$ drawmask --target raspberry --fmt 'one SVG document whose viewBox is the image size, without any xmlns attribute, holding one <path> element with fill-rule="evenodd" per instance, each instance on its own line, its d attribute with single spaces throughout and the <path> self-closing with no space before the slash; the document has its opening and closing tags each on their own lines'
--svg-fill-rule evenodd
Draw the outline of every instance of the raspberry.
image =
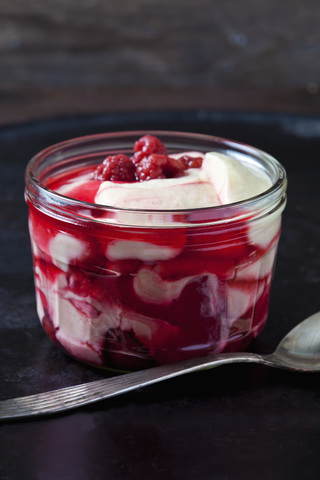
<svg viewBox="0 0 320 480">
<path fill-rule="evenodd" d="M 186 169 L 185 165 L 178 160 L 172 157 L 168 157 L 168 164 L 166 167 L 166 173 L 167 177 L 172 177 L 182 171 Z"/>
<path fill-rule="evenodd" d="M 155 153 L 158 154 L 166 154 L 167 152 L 166 148 L 165 147 L 161 141 L 156 137 L 149 135 L 145 135 L 135 142 L 134 149 L 135 152 L 142 152 L 146 155 L 150 155 Z"/>
<path fill-rule="evenodd" d="M 188 168 L 187 164 L 183 160 L 181 163 L 180 159 L 176 159 L 164 154 L 153 154 L 143 157 L 136 165 L 136 176 L 139 181 L 145 181 L 158 178 L 172 178 L 180 172 Z"/>
<path fill-rule="evenodd" d="M 139 152 L 135 152 L 135 153 L 131 158 L 132 163 L 137 167 L 144 158 L 146 158 L 147 155 L 143 152 L 141 151 L 137 151 Z"/>
<path fill-rule="evenodd" d="M 139 181 L 147 181 L 152 179 L 163 178 L 167 178 L 163 171 L 164 167 L 168 164 L 168 155 L 152 154 L 143 158 L 136 168 L 136 174 Z"/>
<path fill-rule="evenodd" d="M 181 170 L 185 170 L 191 168 L 200 168 L 202 164 L 203 160 L 203 158 L 201 157 L 194 157 L 186 155 L 184 155 L 178 159 L 178 163 L 179 162 L 181 166 Z"/>
<path fill-rule="evenodd" d="M 202 157 L 193 157 L 185 155 L 177 159 L 172 157 L 168 156 L 167 151 L 160 139 L 151 135 L 145 135 L 136 141 L 134 147 L 134 155 L 130 158 L 123 154 L 119 154 L 108 156 L 96 169 L 93 177 L 97 180 L 107 181 L 106 180 L 123 182 L 146 181 L 153 179 L 168 178 L 172 178 L 188 168 L 197 168 L 202 166 Z"/>
<path fill-rule="evenodd" d="M 95 179 L 104 181 L 108 180 L 113 181 L 132 182 L 135 181 L 135 167 L 131 160 L 126 155 L 122 154 L 115 155 L 109 156 L 104 160 L 102 164 L 97 167 L 94 174 Z"/>
</svg>

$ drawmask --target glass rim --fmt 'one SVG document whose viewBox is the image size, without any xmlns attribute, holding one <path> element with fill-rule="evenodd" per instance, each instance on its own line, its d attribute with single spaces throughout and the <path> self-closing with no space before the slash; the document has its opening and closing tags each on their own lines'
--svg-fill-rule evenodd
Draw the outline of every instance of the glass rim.
<svg viewBox="0 0 320 480">
<path fill-rule="evenodd" d="M 148 226 L 161 226 L 163 222 L 162 217 L 172 216 L 174 223 L 174 218 L 183 215 L 188 219 L 187 224 L 215 222 L 224 223 L 230 219 L 246 217 L 242 210 L 259 212 L 259 217 L 268 211 L 276 208 L 280 198 L 286 194 L 287 180 L 286 172 L 283 166 L 276 158 L 262 150 L 244 143 L 217 136 L 187 132 L 159 130 L 133 130 L 131 131 L 119 131 L 93 134 L 73 138 L 56 143 L 41 150 L 31 158 L 27 165 L 25 173 L 25 195 L 34 204 L 33 200 L 56 213 L 61 209 L 66 215 L 66 210 L 69 206 L 73 216 L 83 220 L 96 221 L 100 223 L 114 223 L 120 226 L 131 224 L 125 222 L 125 218 L 133 215 L 143 217 L 152 215 L 155 221 L 157 218 L 160 224 Z M 97 141 L 108 141 L 115 140 L 119 141 L 130 138 L 136 140 L 144 135 L 153 135 L 159 137 L 167 137 L 178 142 L 190 140 L 194 141 L 214 143 L 223 147 L 227 147 L 230 152 L 239 152 L 253 159 L 263 161 L 273 167 L 277 174 L 277 178 L 272 184 L 270 188 L 259 194 L 237 202 L 220 205 L 182 209 L 142 209 L 108 206 L 74 199 L 54 191 L 44 185 L 36 174 L 36 170 L 42 162 L 66 148 L 72 151 L 72 147 L 80 147 L 86 144 L 93 144 Z M 85 215 L 78 213 L 87 210 L 121 215 L 124 222 L 103 221 L 101 216 L 89 218 Z M 242 212 L 239 217 L 238 211 Z M 134 222 L 135 227 L 139 226 Z"/>
</svg>

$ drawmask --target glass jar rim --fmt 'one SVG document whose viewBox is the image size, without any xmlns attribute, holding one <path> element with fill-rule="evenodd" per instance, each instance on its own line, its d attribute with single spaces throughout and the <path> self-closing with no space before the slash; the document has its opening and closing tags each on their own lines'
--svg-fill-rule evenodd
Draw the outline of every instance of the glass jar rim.
<svg viewBox="0 0 320 480">
<path fill-rule="evenodd" d="M 153 130 L 135 131 L 126 131 L 102 133 L 72 138 L 52 145 L 38 152 L 28 163 L 25 174 L 25 198 L 39 209 L 59 218 L 66 217 L 76 222 L 91 221 L 125 226 L 160 227 L 227 223 L 249 218 L 260 218 L 276 210 L 283 210 L 286 200 L 287 177 L 285 169 L 277 159 L 262 150 L 244 143 L 212 135 L 175 131 Z M 132 151 L 134 141 L 145 135 L 151 135 L 168 140 L 186 151 L 189 145 L 196 145 L 195 149 L 208 144 L 232 154 L 243 155 L 273 170 L 274 178 L 271 187 L 260 194 L 238 202 L 221 205 L 183 209 L 137 209 L 102 205 L 74 199 L 56 192 L 45 186 L 41 178 L 41 167 L 45 161 L 52 159 L 58 162 L 66 158 L 72 159 L 81 148 L 85 149 L 87 153 L 92 152 L 93 146 L 97 143 L 102 146 L 107 142 L 116 142 L 115 148 L 121 149 L 124 141 L 131 144 Z M 205 151 L 215 151 L 214 147 Z"/>
</svg>

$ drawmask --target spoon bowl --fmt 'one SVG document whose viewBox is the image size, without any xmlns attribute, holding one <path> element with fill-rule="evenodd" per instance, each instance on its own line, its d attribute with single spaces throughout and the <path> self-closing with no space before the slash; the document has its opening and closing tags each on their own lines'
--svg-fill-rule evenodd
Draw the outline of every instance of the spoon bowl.
<svg viewBox="0 0 320 480">
<path fill-rule="evenodd" d="M 268 356 L 274 366 L 278 366 L 280 368 L 287 368 L 292 370 L 305 371 L 311 371 L 315 372 L 320 371 L 320 312 L 317 312 L 293 328 L 282 340 L 274 352 Z"/>
<path fill-rule="evenodd" d="M 34 395 L 0 401 L 0 419 L 14 419 L 56 413 L 75 408 L 134 390 L 138 388 L 156 383 L 185 374 L 215 367 L 221 365 L 232 363 L 258 363 L 273 367 L 305 372 L 320 372 L 320 310 L 299 324 L 286 335 L 273 353 L 265 355 L 245 352 L 214 355 L 202 358 L 196 358 L 177 363 L 171 364 L 82 384 Z"/>
</svg>

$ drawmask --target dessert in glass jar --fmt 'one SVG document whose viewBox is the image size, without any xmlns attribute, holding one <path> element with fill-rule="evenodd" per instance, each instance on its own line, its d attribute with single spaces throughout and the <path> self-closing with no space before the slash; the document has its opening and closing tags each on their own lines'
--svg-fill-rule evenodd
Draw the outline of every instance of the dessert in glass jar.
<svg viewBox="0 0 320 480">
<path fill-rule="evenodd" d="M 29 163 L 26 172 L 26 200 L 29 207 L 29 226 L 34 266 L 37 311 L 42 324 L 49 337 L 68 354 L 85 363 L 115 370 L 128 371 L 226 351 L 243 350 L 262 330 L 267 318 L 270 290 L 281 225 L 281 214 L 286 204 L 286 174 L 280 163 L 268 154 L 250 146 L 211 136 L 187 133 L 158 131 L 108 133 L 74 139 L 50 147 L 36 155 Z"/>
</svg>

